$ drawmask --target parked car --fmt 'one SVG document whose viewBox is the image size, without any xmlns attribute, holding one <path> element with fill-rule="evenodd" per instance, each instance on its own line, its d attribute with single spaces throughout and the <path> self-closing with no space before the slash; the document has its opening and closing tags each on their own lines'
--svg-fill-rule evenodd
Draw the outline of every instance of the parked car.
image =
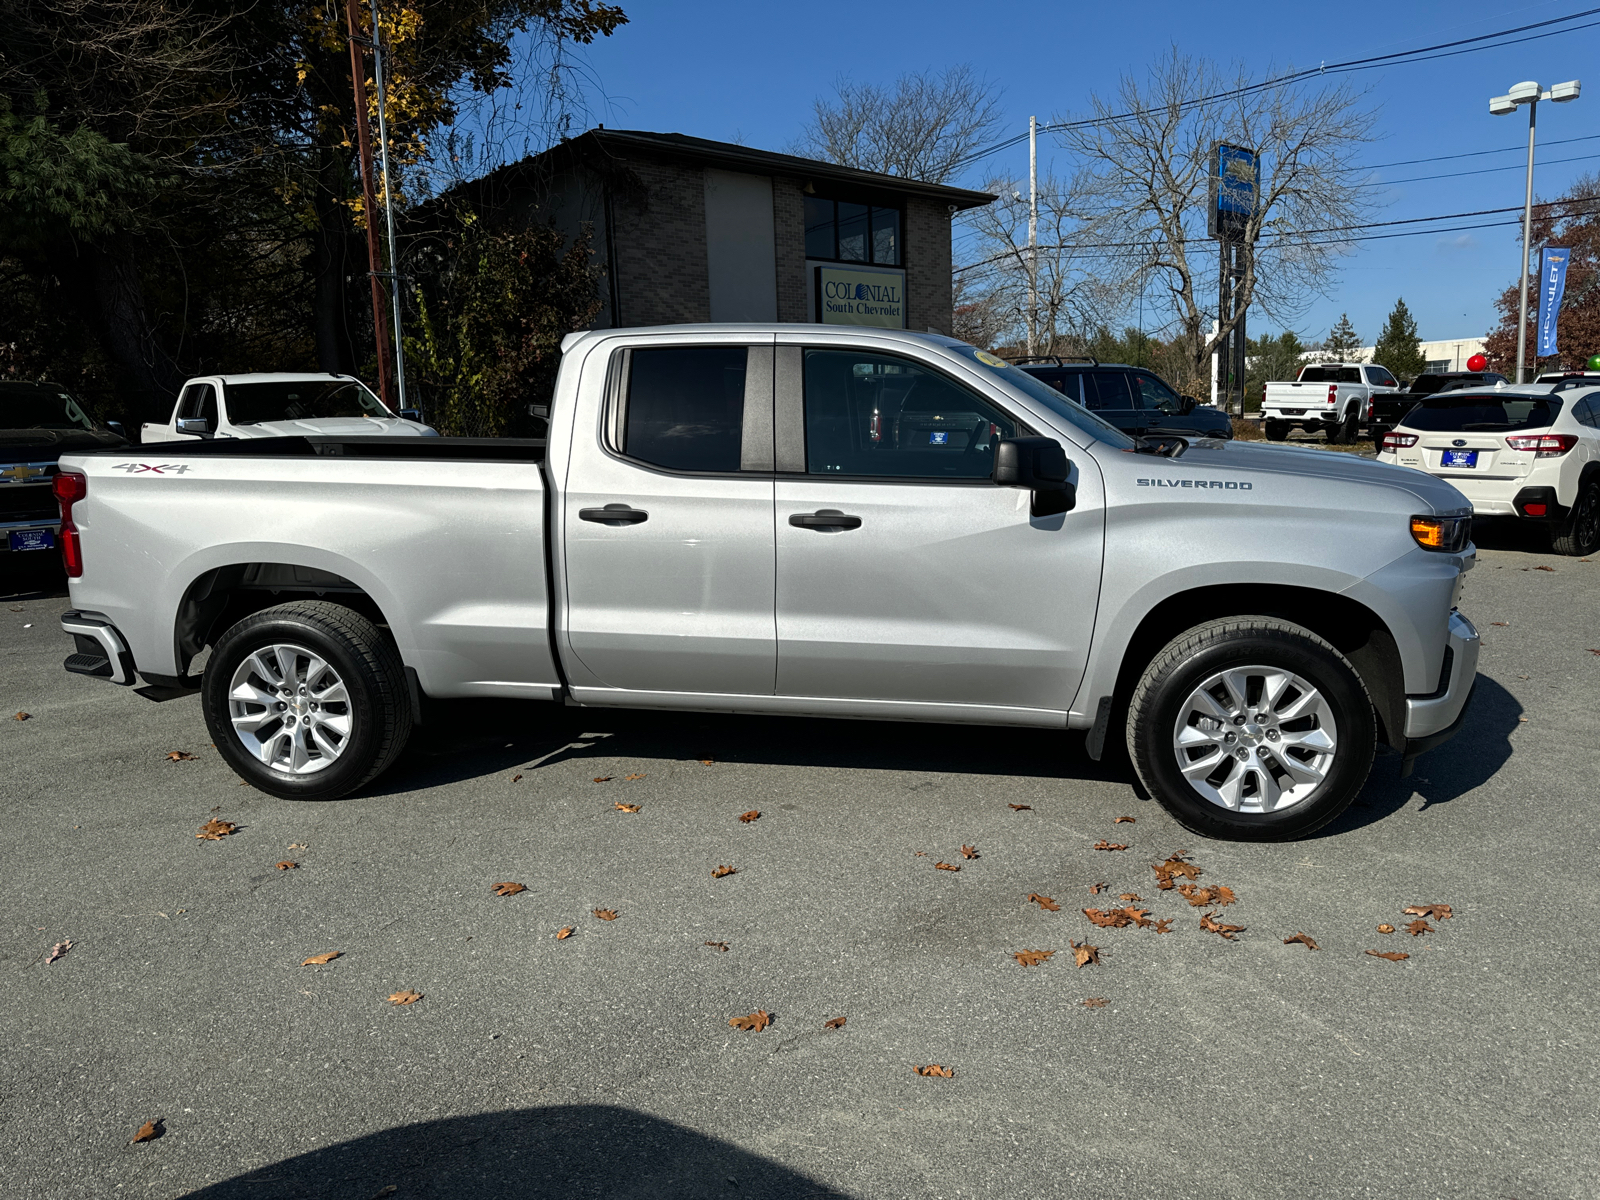
<svg viewBox="0 0 1600 1200">
<path fill-rule="evenodd" d="M 56 547 L 59 528 L 59 509 L 51 487 L 60 455 L 66 451 L 122 446 L 121 426 L 98 422 L 66 388 L 52 383 L 0 381 L 0 551 L 10 553 L 51 550 Z"/>
<path fill-rule="evenodd" d="M 1016 359 L 1021 369 L 1045 382 L 1116 427 L 1137 437 L 1171 434 L 1189 438 L 1204 437 L 1228 439 L 1233 436 L 1229 415 L 1209 406 L 1202 406 L 1192 397 L 1179 394 L 1151 371 L 1119 364 L 1101 363 L 1091 357 L 1077 358 L 1050 356 L 1044 359 Z"/>
<path fill-rule="evenodd" d="M 1325 432 L 1330 443 L 1349 444 L 1358 440 L 1361 432 L 1374 424 L 1373 403 L 1376 397 L 1400 392 L 1399 382 L 1386 368 L 1373 364 L 1330 362 L 1305 365 L 1294 382 L 1267 382 L 1261 411 L 1265 436 L 1272 441 L 1284 441 L 1295 428 Z"/>
<path fill-rule="evenodd" d="M 585 331 L 564 340 L 547 441 L 317 437 L 195 441 L 147 452 L 73 454 L 58 477 L 73 606 L 61 622 L 76 644 L 69 671 L 199 691 L 212 741 L 240 777 L 279 798 L 324 799 L 348 794 L 387 768 L 410 736 L 420 696 L 540 699 L 580 705 L 930 721 L 1082 730 L 1096 759 L 1111 736 L 1124 739 L 1143 784 L 1179 821 L 1208 836 L 1271 841 L 1301 836 L 1335 818 L 1363 787 L 1380 737 L 1410 759 L 1457 729 L 1475 679 L 1479 638 L 1454 605 L 1474 556 L 1467 503 L 1447 482 L 1365 459 L 1198 438 L 1164 456 L 1031 374 L 952 338 L 896 331 L 777 324 Z"/>
<path fill-rule="evenodd" d="M 1510 381 L 1502 374 L 1487 371 L 1432 372 L 1420 375 L 1404 390 L 1398 393 L 1379 393 L 1372 396 L 1370 407 L 1370 434 L 1376 444 L 1422 397 L 1446 391 L 1507 385 Z"/>
<path fill-rule="evenodd" d="M 145 444 L 214 438 L 260 438 L 299 435 L 352 436 L 437 436 L 437 432 L 420 422 L 414 409 L 395 414 L 369 389 L 355 377 L 330 374 L 258 373 L 202 377 L 187 381 L 166 424 L 143 424 L 140 438 Z"/>
<path fill-rule="evenodd" d="M 1476 516 L 1513 518 L 1547 528 L 1557 553 L 1587 557 L 1600 549 L 1600 381 L 1581 380 L 1579 386 L 1540 384 L 1441 392 L 1421 400 L 1381 442 L 1379 458 L 1447 480 L 1470 500 Z"/>
</svg>

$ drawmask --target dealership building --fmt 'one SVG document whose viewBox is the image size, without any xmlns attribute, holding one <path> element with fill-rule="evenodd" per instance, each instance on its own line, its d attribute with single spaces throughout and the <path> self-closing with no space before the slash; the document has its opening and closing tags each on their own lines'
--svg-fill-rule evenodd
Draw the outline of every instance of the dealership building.
<svg viewBox="0 0 1600 1200">
<path fill-rule="evenodd" d="M 606 270 L 596 328 L 717 321 L 811 322 L 950 333 L 952 324 L 952 219 L 956 212 L 990 203 L 992 195 L 676 134 L 605 130 L 602 126 L 464 186 L 455 192 L 492 220 L 552 221 L 569 239 L 591 230 L 594 260 Z"/>
</svg>

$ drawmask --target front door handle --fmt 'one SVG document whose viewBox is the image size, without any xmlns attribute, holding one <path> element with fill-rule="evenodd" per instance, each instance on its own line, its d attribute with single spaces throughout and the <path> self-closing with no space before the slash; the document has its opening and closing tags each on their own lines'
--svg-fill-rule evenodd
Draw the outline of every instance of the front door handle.
<svg viewBox="0 0 1600 1200">
<path fill-rule="evenodd" d="M 825 510 L 812 513 L 801 513 L 789 515 L 789 523 L 795 527 L 825 530 L 841 530 L 858 528 L 863 524 L 859 517 L 845 514 L 838 510 Z"/>
<path fill-rule="evenodd" d="M 582 508 L 579 513 L 580 519 L 615 526 L 621 526 L 642 523 L 648 519 L 648 511 L 633 508 L 627 504 L 613 503 L 600 508 Z"/>
</svg>

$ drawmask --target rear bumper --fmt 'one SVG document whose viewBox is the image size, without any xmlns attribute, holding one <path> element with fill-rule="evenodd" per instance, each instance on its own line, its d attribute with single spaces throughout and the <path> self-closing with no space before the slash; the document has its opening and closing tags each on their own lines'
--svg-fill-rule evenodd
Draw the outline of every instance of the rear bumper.
<svg viewBox="0 0 1600 1200">
<path fill-rule="evenodd" d="M 119 685 L 131 685 L 137 676 L 133 657 L 120 633 L 112 623 L 100 613 L 69 610 L 62 614 L 61 623 L 63 630 L 74 638 L 76 651 L 63 662 L 66 671 L 107 679 Z"/>
<path fill-rule="evenodd" d="M 1475 683 L 1481 642 L 1472 622 L 1454 610 L 1450 615 L 1447 633 L 1446 660 L 1439 689 L 1430 695 L 1406 697 L 1406 756 L 1412 758 L 1449 738 L 1459 726 Z"/>
</svg>

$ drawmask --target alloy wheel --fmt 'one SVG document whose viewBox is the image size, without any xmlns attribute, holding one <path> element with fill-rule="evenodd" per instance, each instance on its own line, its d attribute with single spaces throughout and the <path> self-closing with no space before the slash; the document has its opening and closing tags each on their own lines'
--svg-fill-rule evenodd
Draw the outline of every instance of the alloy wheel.
<svg viewBox="0 0 1600 1200">
<path fill-rule="evenodd" d="M 302 776 L 317 773 L 334 763 L 349 743 L 354 720 L 349 694 L 342 677 L 324 658 L 302 646 L 280 643 L 261 647 L 245 657 L 234 672 L 228 691 L 229 718 L 240 743 L 264 765 L 276 771 Z"/>
</svg>

